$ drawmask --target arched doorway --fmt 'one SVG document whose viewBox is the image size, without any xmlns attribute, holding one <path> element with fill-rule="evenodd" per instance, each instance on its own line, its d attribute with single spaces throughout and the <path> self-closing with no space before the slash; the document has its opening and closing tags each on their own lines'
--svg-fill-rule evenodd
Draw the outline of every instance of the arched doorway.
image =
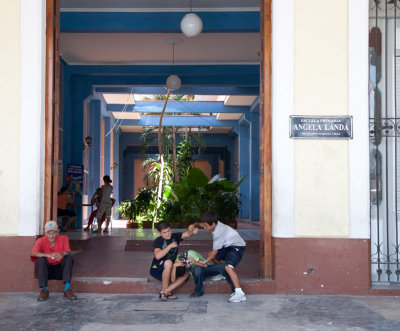
<svg viewBox="0 0 400 331">
<path fill-rule="evenodd" d="M 261 248 L 260 275 L 264 278 L 272 278 L 272 255 L 271 210 L 272 206 L 271 185 L 271 0 L 263 0 L 260 7 L 261 23 L 261 66 L 260 89 L 260 236 Z M 57 163 L 58 159 L 59 143 L 58 125 L 59 121 L 59 86 L 60 82 L 59 71 L 59 51 L 58 47 L 59 33 L 59 16 L 60 8 L 58 0 L 54 1 L 48 0 L 46 4 L 47 13 L 46 18 L 47 27 L 46 40 L 46 124 L 45 182 L 44 220 L 56 217 L 56 202 L 58 183 L 58 171 Z"/>
</svg>

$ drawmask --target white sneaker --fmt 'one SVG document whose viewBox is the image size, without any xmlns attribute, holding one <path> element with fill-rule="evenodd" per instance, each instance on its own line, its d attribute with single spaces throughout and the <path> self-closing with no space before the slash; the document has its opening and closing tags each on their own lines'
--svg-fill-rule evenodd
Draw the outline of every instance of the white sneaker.
<svg viewBox="0 0 400 331">
<path fill-rule="evenodd" d="M 218 274 L 216 275 L 211 277 L 211 281 L 217 281 L 221 280 L 226 279 L 222 274 Z"/>
<path fill-rule="evenodd" d="M 236 292 L 227 300 L 232 303 L 237 303 L 241 302 L 246 301 L 246 297 L 244 293 L 243 292 L 241 293 Z"/>
</svg>

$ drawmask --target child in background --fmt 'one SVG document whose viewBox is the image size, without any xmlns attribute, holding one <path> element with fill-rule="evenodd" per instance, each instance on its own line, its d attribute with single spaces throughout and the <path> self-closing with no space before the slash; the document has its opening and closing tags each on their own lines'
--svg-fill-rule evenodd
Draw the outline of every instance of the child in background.
<svg viewBox="0 0 400 331">
<path fill-rule="evenodd" d="M 103 178 L 104 183 L 105 184 L 101 186 L 100 196 L 101 194 L 101 199 L 99 207 L 97 210 L 96 215 L 96 219 L 98 220 L 99 226 L 98 231 L 101 232 L 101 222 L 99 222 L 99 221 L 104 213 L 105 213 L 105 217 L 107 221 L 106 226 L 104 230 L 105 233 L 108 232 L 108 228 L 111 218 L 111 209 L 113 204 L 111 199 L 111 195 L 113 191 L 113 186 L 111 185 L 112 181 L 108 175 L 105 175 Z"/>
</svg>

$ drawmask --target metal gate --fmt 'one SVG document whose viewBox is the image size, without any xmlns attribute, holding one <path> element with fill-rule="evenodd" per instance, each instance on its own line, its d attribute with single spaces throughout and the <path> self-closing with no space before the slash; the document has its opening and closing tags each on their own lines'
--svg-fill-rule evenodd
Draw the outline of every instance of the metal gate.
<svg viewBox="0 0 400 331">
<path fill-rule="evenodd" d="M 371 256 L 371 278 L 373 284 L 383 284 L 400 283 L 400 253 L 399 249 L 400 241 L 399 227 L 400 193 L 400 114 L 399 110 L 400 94 L 400 0 L 370 0 L 369 27 L 369 96 L 370 140 L 370 196 Z"/>
</svg>

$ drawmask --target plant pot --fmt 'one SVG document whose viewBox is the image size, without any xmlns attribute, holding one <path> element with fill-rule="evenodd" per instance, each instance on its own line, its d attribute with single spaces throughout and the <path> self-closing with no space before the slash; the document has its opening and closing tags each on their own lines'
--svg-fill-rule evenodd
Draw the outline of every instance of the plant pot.
<svg viewBox="0 0 400 331">
<path fill-rule="evenodd" d="M 138 228 L 139 224 L 134 222 L 130 222 L 126 223 L 126 228 L 132 229 L 134 228 Z"/>
<path fill-rule="evenodd" d="M 145 229 L 151 229 L 152 227 L 153 222 L 151 221 L 142 221 L 142 227 Z"/>
</svg>

